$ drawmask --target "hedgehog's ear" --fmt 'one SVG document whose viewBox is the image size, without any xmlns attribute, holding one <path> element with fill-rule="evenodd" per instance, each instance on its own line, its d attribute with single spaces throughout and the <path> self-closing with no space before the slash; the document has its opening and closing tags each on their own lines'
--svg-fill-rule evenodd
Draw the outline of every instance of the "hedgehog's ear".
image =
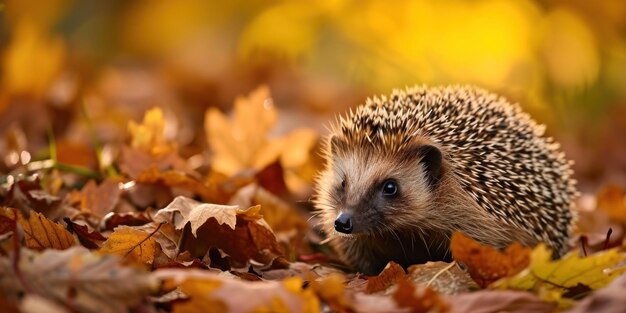
<svg viewBox="0 0 626 313">
<path fill-rule="evenodd" d="M 421 158 L 420 163 L 424 166 L 426 177 L 430 186 L 432 187 L 436 185 L 439 181 L 441 177 L 442 167 L 442 154 L 439 148 L 432 145 L 425 144 L 419 146 L 417 151 Z"/>
<path fill-rule="evenodd" d="M 343 140 L 339 138 L 335 135 L 333 135 L 330 139 L 330 151 L 332 155 L 336 155 L 341 151 L 345 151 L 347 147 L 347 143 Z"/>
</svg>

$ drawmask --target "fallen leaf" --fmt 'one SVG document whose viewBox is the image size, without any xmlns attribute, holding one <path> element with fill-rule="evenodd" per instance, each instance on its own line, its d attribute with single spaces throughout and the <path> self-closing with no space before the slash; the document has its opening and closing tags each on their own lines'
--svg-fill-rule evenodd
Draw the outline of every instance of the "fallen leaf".
<svg viewBox="0 0 626 313">
<path fill-rule="evenodd" d="M 129 122 L 128 127 L 131 137 L 131 145 L 133 148 L 142 150 L 150 153 L 153 155 L 162 155 L 171 152 L 176 149 L 175 145 L 167 142 L 164 135 L 165 129 L 165 119 L 162 111 L 160 107 L 155 107 L 145 112 L 143 122 L 139 124 L 133 121 Z"/>
<path fill-rule="evenodd" d="M 76 234 L 78 238 L 80 243 L 85 247 L 89 249 L 96 249 L 100 248 L 100 242 L 107 239 L 100 233 L 94 230 L 92 231 L 89 230 L 88 226 L 84 225 L 80 225 L 71 221 L 69 217 L 65 217 L 63 221 L 67 224 L 66 229 L 71 233 Z"/>
<path fill-rule="evenodd" d="M 411 281 L 416 284 L 424 284 L 441 294 L 449 295 L 458 294 L 470 291 L 472 289 L 478 289 L 478 287 L 466 271 L 462 270 L 456 262 L 449 263 L 438 261 L 440 262 L 429 262 L 422 264 L 411 265 L 408 269 L 408 276 Z"/>
<path fill-rule="evenodd" d="M 152 168 L 155 168 L 159 171 L 164 171 L 173 170 L 183 172 L 187 172 L 188 170 L 185 159 L 183 159 L 175 153 L 170 153 L 154 155 L 142 150 L 126 146 L 122 147 L 119 163 L 119 166 L 122 172 L 132 179 L 136 179 L 144 173 Z"/>
<path fill-rule="evenodd" d="M 183 196 L 178 196 L 166 207 L 158 211 L 154 220 L 170 222 L 175 225 L 176 229 L 182 230 L 187 223 L 190 223 L 192 233 L 196 238 L 198 228 L 206 223 L 208 219 L 212 218 L 216 220 L 219 225 L 225 224 L 234 230 L 237 220 L 237 213 L 244 212 L 237 206 L 230 206 L 202 203 Z"/>
<path fill-rule="evenodd" d="M 354 310 L 351 299 L 347 296 L 345 285 L 345 277 L 342 275 L 334 273 L 336 274 L 331 274 L 316 280 L 311 281 L 310 287 L 322 301 L 329 306 L 330 309 L 334 312 L 353 312 Z"/>
<path fill-rule="evenodd" d="M 197 269 L 160 269 L 154 272 L 154 277 L 164 280 L 164 288 L 171 289 L 176 286 L 180 286 L 181 290 L 188 296 L 190 300 L 173 303 L 173 312 L 181 312 L 188 313 L 199 312 L 203 313 L 210 312 L 304 312 L 316 313 L 321 311 L 319 301 L 312 290 L 302 288 L 304 282 L 298 278 L 291 278 L 281 281 L 266 281 L 248 282 L 224 275 L 220 275 Z"/>
<path fill-rule="evenodd" d="M 621 274 L 626 271 L 626 266 L 621 264 L 626 260 L 626 256 L 617 249 L 605 250 L 586 257 L 580 257 L 577 250 L 572 251 L 558 260 L 551 261 L 551 251 L 543 245 L 539 245 L 532 251 L 529 266 L 515 276 L 504 278 L 494 283 L 490 287 L 501 289 L 529 290 L 542 293 L 545 299 L 559 302 L 560 305 L 565 306 L 570 302 L 561 298 L 564 294 L 574 288 L 579 288 L 579 283 L 593 290 L 604 287 Z"/>
<path fill-rule="evenodd" d="M 401 266 L 394 262 L 389 262 L 380 274 L 376 276 L 368 278 L 365 292 L 369 294 L 374 293 L 385 291 L 399 281 L 399 280 L 406 279 L 407 276 L 404 270 Z"/>
<path fill-rule="evenodd" d="M 454 260 L 461 262 L 467 265 L 469 274 L 481 287 L 485 287 L 501 278 L 515 275 L 528 265 L 531 249 L 522 246 L 518 243 L 514 243 L 501 252 L 492 247 L 480 244 L 469 237 L 456 231 L 452 237 L 450 247 Z"/>
<path fill-rule="evenodd" d="M 40 213 L 32 212 L 27 220 L 21 213 L 9 208 L 0 208 L 0 216 L 7 218 L 14 220 L 14 212 L 17 212 L 17 222 L 22 227 L 24 234 L 26 247 L 37 250 L 52 249 L 67 249 L 75 244 L 74 238 L 63 226 L 48 219 Z"/>
<path fill-rule="evenodd" d="M 4 200 L 3 206 L 11 207 L 19 209 L 22 214 L 26 216 L 30 215 L 30 211 L 36 211 L 49 215 L 58 208 L 61 202 L 61 198 L 49 194 L 43 190 L 38 179 L 31 180 L 25 179 L 14 182 Z"/>
<path fill-rule="evenodd" d="M 543 301 L 540 297 L 529 292 L 508 290 L 481 290 L 476 292 L 465 293 L 452 297 L 447 298 L 450 308 L 450 313 L 490 313 L 499 312 L 522 313 L 530 312 L 545 313 L 551 313 L 556 311 L 556 304 Z"/>
<path fill-rule="evenodd" d="M 104 225 L 104 230 L 113 230 L 115 227 L 123 225 L 128 226 L 139 226 L 144 225 L 151 222 L 151 219 L 147 216 L 145 212 L 130 212 L 126 213 L 110 213 L 106 215 L 103 219 Z"/>
<path fill-rule="evenodd" d="M 567 313 L 589 313 L 620 312 L 626 308 L 626 297 L 624 297 L 624 290 L 626 290 L 626 275 L 622 275 L 615 279 L 607 286 L 594 292 L 571 308 Z"/>
<path fill-rule="evenodd" d="M 158 221 L 172 223 L 177 230 L 182 230 L 189 224 L 190 234 L 194 237 L 187 240 L 180 249 L 189 249 L 193 256 L 206 254 L 209 248 L 214 247 L 221 249 L 242 266 L 251 259 L 264 264 L 269 264 L 276 256 L 281 254 L 276 238 L 272 231 L 259 213 L 261 207 L 257 206 L 242 210 L 237 206 L 227 206 L 202 203 L 186 197 L 179 196 L 166 207 L 155 214 L 154 219 Z"/>
<path fill-rule="evenodd" d="M 440 312 L 447 312 L 449 308 L 449 304 L 441 296 L 431 289 L 427 287 L 420 288 L 419 291 L 407 278 L 402 278 L 397 281 L 396 288 L 392 296 L 400 308 L 409 308 L 411 312 L 417 313 Z"/>
<path fill-rule="evenodd" d="M 71 201 L 79 204 L 81 211 L 91 213 L 101 218 L 115 209 L 121 195 L 120 182 L 111 178 L 107 178 L 97 186 L 95 181 L 91 180 L 79 191 L 74 191 L 68 195 L 70 200 Z"/>
<path fill-rule="evenodd" d="M 22 249 L 20 264 L 21 275 L 34 293 L 62 304 L 73 311 L 92 313 L 109 313 L 128 312 L 128 308 L 141 302 L 143 298 L 153 291 L 158 287 L 157 281 L 145 272 L 132 267 L 121 267 L 118 257 L 109 255 L 98 255 L 90 252 L 85 248 L 76 246 L 65 250 L 46 250 L 41 253 L 34 253 L 30 250 Z M 0 258 L 0 291 L 5 295 L 17 295 L 25 291 L 14 272 L 9 258 Z"/>
<path fill-rule="evenodd" d="M 137 177 L 136 182 L 142 184 L 162 184 L 171 188 L 179 188 L 201 196 L 204 199 L 212 199 L 214 196 L 212 190 L 199 180 L 184 172 L 172 170 L 166 171 L 161 171 L 154 167 L 152 167 L 147 170 Z"/>
<path fill-rule="evenodd" d="M 153 263 L 156 251 L 156 243 L 153 234 L 149 233 L 126 226 L 118 226 L 104 243 L 98 253 L 101 254 L 111 254 L 121 256 L 124 260 L 134 264 L 138 264 L 147 268 Z"/>
<path fill-rule="evenodd" d="M 272 148 L 267 137 L 269 130 L 273 128 L 277 118 L 277 112 L 273 105 L 268 87 L 262 86 L 251 92 L 248 98 L 239 97 L 235 100 L 233 117 L 230 121 L 220 112 L 214 108 L 210 108 L 205 114 L 205 129 L 209 145 L 214 154 L 213 159 L 213 168 L 227 175 L 231 176 L 244 169 L 253 169 L 260 170 L 278 158 L 280 153 Z"/>
</svg>

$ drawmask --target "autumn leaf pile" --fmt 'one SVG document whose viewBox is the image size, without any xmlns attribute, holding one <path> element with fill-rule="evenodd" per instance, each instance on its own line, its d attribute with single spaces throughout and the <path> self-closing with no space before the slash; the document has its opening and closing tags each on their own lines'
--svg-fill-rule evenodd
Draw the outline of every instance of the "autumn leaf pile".
<svg viewBox="0 0 626 313">
<path fill-rule="evenodd" d="M 206 153 L 190 156 L 179 143 L 166 137 L 169 125 L 163 111 L 157 107 L 146 111 L 143 121 L 128 122 L 128 140 L 110 151 L 94 138 L 95 160 L 85 160 L 81 148 L 64 144 L 51 133 L 47 150 L 39 157 L 17 162 L 10 173 L 2 174 L 0 193 L 0 306 L 3 312 L 427 312 L 555 312 L 616 312 L 626 307 L 626 265 L 624 231 L 626 224 L 626 195 L 620 186 L 607 186 L 596 195 L 584 195 L 578 204 L 579 223 L 571 243 L 572 251 L 556 261 L 543 244 L 533 249 L 514 244 L 502 251 L 486 247 L 457 232 L 451 240 L 454 263 L 435 262 L 403 268 L 391 262 L 379 276 L 369 277 L 350 271 L 324 242 L 310 213 L 310 188 L 317 166 L 318 132 L 308 129 L 296 129 L 282 136 L 273 135 L 279 112 L 274 106 L 268 88 L 258 88 L 247 97 L 236 98 L 233 111 L 227 115 L 212 107 L 205 114 Z"/>
</svg>

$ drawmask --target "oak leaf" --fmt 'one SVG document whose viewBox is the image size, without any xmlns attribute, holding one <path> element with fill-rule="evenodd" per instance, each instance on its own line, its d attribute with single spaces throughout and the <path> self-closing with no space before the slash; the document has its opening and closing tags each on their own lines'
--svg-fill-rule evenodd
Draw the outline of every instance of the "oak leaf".
<svg viewBox="0 0 626 313">
<path fill-rule="evenodd" d="M 171 222 L 178 230 L 182 230 L 187 223 L 190 223 L 192 234 L 197 237 L 197 232 L 198 228 L 206 223 L 208 219 L 213 218 L 220 224 L 224 224 L 234 230 L 237 220 L 237 213 L 244 212 L 237 206 L 229 206 L 223 205 L 202 203 L 183 196 L 178 196 L 166 207 L 158 211 L 154 218 L 158 221 L 166 221 Z"/>
<path fill-rule="evenodd" d="M 126 261 L 144 266 L 148 268 L 153 263 L 156 251 L 156 243 L 152 233 L 148 233 L 128 226 L 118 226 L 103 244 L 101 248 L 98 252 L 100 254 L 111 254 L 123 257 Z"/>
<path fill-rule="evenodd" d="M 485 287 L 501 278 L 512 276 L 524 269 L 529 263 L 531 249 L 524 247 L 517 243 L 514 243 L 501 252 L 492 247 L 480 244 L 462 233 L 456 232 L 452 237 L 450 247 L 454 259 L 467 265 L 469 274 L 481 287 Z"/>
</svg>

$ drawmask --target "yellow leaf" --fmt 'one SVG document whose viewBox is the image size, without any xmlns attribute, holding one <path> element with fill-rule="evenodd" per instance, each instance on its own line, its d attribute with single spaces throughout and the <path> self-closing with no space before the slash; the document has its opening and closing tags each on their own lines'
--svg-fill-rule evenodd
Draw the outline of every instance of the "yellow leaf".
<svg viewBox="0 0 626 313">
<path fill-rule="evenodd" d="M 144 116 L 143 122 L 139 124 L 133 121 L 129 122 L 128 127 L 131 134 L 131 146 L 134 148 L 149 152 L 156 156 L 173 151 L 175 147 L 167 142 L 164 135 L 165 129 L 165 121 L 162 110 L 158 106 L 147 111 Z"/>
<path fill-rule="evenodd" d="M 138 230 L 128 226 L 118 226 L 105 242 L 99 252 L 99 254 L 112 254 L 121 256 L 131 263 L 138 264 L 148 267 L 153 263 L 156 251 L 156 241 L 149 233 Z"/>
<path fill-rule="evenodd" d="M 71 233 L 64 229 L 62 225 L 56 223 L 48 219 L 38 212 L 32 212 L 27 220 L 20 212 L 17 212 L 18 223 L 22 228 L 25 235 L 25 245 L 29 248 L 37 250 L 44 250 L 49 248 L 56 249 L 67 249 L 75 244 L 75 240 Z M 14 215 L 10 208 L 1 208 L 0 215 L 7 217 L 12 220 L 14 220 Z"/>
<path fill-rule="evenodd" d="M 183 301 L 179 304 L 175 305 L 173 312 L 188 313 L 209 313 L 213 312 L 218 313 L 223 312 L 227 312 L 227 306 L 218 298 L 210 297 L 210 294 L 221 287 L 222 283 L 218 280 L 200 279 L 186 279 L 180 286 L 183 292 L 190 297 L 190 301 Z"/>
<path fill-rule="evenodd" d="M 503 279 L 493 283 L 490 287 L 501 289 L 510 289 L 529 290 L 539 292 L 546 297 L 553 299 L 578 286 L 584 286 L 594 290 L 605 286 L 622 273 L 626 271 L 626 266 L 619 264 L 626 260 L 626 256 L 616 249 L 607 250 L 585 257 L 580 257 L 578 251 L 572 251 L 559 260 L 551 261 L 551 251 L 544 245 L 538 245 L 531 253 L 530 265 L 523 271 L 512 277 Z"/>
</svg>

